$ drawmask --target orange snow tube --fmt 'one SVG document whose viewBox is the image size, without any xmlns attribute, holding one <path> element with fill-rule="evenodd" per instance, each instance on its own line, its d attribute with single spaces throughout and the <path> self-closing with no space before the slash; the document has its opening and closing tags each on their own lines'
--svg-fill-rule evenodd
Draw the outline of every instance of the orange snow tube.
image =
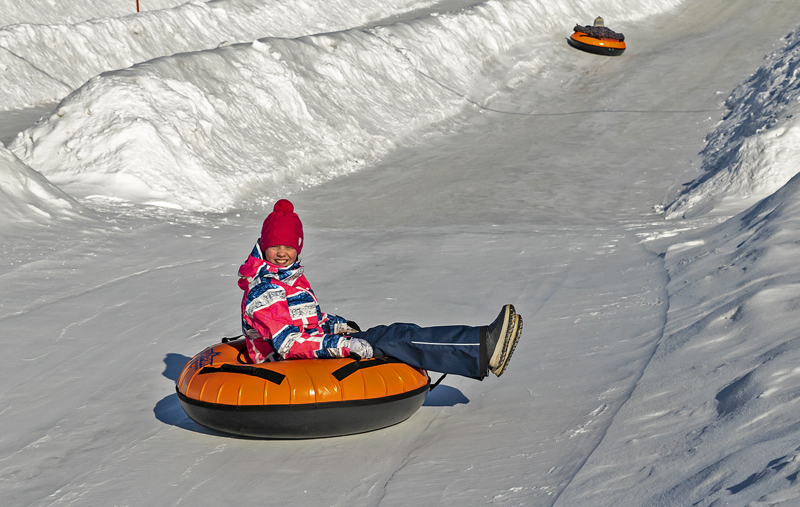
<svg viewBox="0 0 800 507">
<path fill-rule="evenodd" d="M 574 48 L 595 54 L 610 56 L 617 56 L 622 54 L 626 48 L 625 42 L 614 39 L 604 38 L 594 38 L 583 32 L 574 32 L 568 40 L 568 43 Z"/>
<path fill-rule="evenodd" d="M 176 386 L 181 405 L 190 418 L 201 425 L 226 433 L 253 437 L 294 439 L 337 436 L 369 431 L 393 425 L 410 417 L 425 401 L 431 383 L 426 372 L 390 358 L 377 358 L 358 361 L 349 358 L 293 360 L 259 364 L 250 364 L 244 338 L 207 348 L 192 358 L 183 369 Z"/>
</svg>

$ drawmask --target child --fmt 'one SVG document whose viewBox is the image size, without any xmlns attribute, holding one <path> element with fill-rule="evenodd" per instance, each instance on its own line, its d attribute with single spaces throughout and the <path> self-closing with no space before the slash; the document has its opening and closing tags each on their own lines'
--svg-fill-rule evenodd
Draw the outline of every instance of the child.
<svg viewBox="0 0 800 507">
<path fill-rule="evenodd" d="M 495 321 L 486 327 L 448 326 L 423 328 L 413 324 L 396 323 L 388 326 L 378 326 L 362 332 L 355 323 L 341 317 L 322 313 L 317 299 L 303 273 L 298 257 L 303 247 L 302 224 L 290 201 L 282 199 L 275 204 L 273 212 L 264 220 L 260 237 L 247 260 L 239 269 L 239 285 L 244 291 L 242 303 L 242 323 L 250 359 L 255 363 L 284 359 L 353 357 L 358 360 L 373 357 L 393 357 L 418 368 L 482 379 L 491 371 L 498 377 L 504 372 L 521 334 L 522 320 L 512 305 L 505 305 Z"/>
</svg>

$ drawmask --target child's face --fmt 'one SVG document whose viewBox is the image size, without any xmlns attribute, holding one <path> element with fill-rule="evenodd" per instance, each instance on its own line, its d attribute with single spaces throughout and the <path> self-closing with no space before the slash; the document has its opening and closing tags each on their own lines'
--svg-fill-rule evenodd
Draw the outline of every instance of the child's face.
<svg viewBox="0 0 800 507">
<path fill-rule="evenodd" d="M 298 254 L 296 249 L 285 245 L 281 245 L 277 246 L 273 246 L 266 249 L 265 253 L 265 260 L 278 266 L 284 267 L 292 265 L 297 259 Z"/>
</svg>

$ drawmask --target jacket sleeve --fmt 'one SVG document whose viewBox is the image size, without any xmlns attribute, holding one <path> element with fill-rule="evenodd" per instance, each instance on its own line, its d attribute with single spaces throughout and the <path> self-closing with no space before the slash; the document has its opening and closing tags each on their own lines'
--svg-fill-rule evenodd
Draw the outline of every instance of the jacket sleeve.
<svg viewBox="0 0 800 507">
<path fill-rule="evenodd" d="M 325 329 L 315 330 L 311 329 L 307 330 L 301 329 L 292 319 L 285 291 L 281 286 L 270 283 L 263 283 L 253 288 L 243 304 L 243 322 L 252 329 L 247 336 L 255 335 L 254 342 L 261 337 L 270 342 L 272 347 L 282 359 L 287 359 L 348 357 L 349 353 L 349 337 L 325 332 Z"/>
<path fill-rule="evenodd" d="M 338 335 L 346 333 L 348 329 L 347 320 L 341 316 L 328 314 L 323 313 L 320 322 L 320 326 L 324 333 Z"/>
<path fill-rule="evenodd" d="M 297 359 L 310 358 L 321 359 L 347 357 L 350 355 L 350 338 L 346 336 L 320 333 L 308 334 L 291 325 L 291 328 L 281 344 L 277 345 L 278 337 L 273 337 L 273 343 L 277 348 L 278 354 L 284 359 Z"/>
</svg>

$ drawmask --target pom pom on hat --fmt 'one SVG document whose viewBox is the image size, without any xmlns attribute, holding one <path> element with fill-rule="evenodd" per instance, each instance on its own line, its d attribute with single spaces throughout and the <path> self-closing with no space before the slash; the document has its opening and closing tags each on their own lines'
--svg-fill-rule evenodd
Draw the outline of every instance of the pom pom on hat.
<svg viewBox="0 0 800 507">
<path fill-rule="evenodd" d="M 285 199 L 281 199 L 275 203 L 273 210 L 277 212 L 290 213 L 294 212 L 294 206 L 289 200 Z"/>
<path fill-rule="evenodd" d="M 268 215 L 263 224 L 261 234 L 260 243 L 262 251 L 274 246 L 282 245 L 291 247 L 298 251 L 298 255 L 301 252 L 303 243 L 303 231 L 302 224 L 297 214 L 294 213 L 294 206 L 289 200 L 281 199 L 275 203 L 272 213 Z"/>
</svg>

